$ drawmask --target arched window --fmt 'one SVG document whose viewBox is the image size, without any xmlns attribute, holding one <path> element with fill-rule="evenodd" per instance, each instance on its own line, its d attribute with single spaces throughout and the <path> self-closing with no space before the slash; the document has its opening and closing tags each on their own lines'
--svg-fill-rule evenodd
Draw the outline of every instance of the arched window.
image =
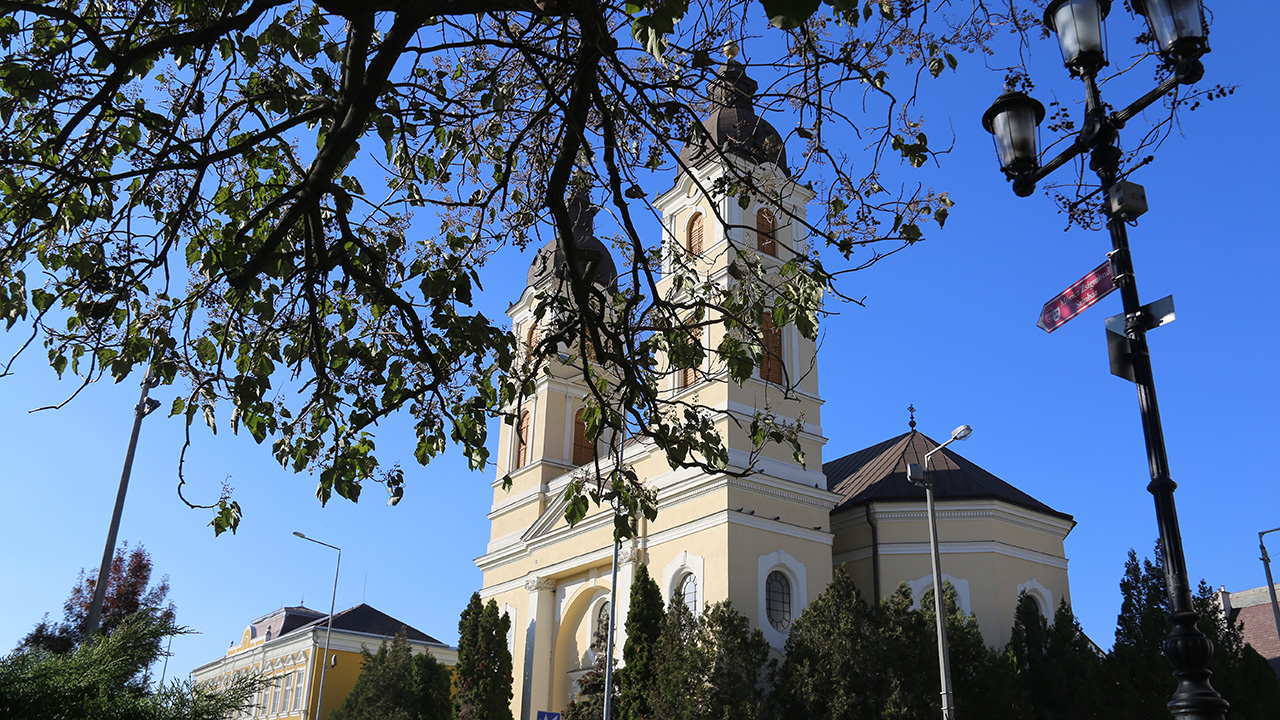
<svg viewBox="0 0 1280 720">
<path fill-rule="evenodd" d="M 575 417 L 574 428 L 573 452 L 572 461 L 574 465 L 584 465 L 591 462 L 595 456 L 595 447 L 587 438 L 584 417 L 586 407 L 578 410 Z"/>
<path fill-rule="evenodd" d="M 759 372 L 761 379 L 771 383 L 779 384 L 783 383 L 782 340 L 781 330 L 775 327 L 770 311 L 763 315 L 761 327 L 761 337 L 763 349 L 763 353 L 759 360 Z"/>
<path fill-rule="evenodd" d="M 526 410 L 521 412 L 518 421 L 516 431 L 516 452 L 514 465 L 516 469 L 522 468 L 528 461 L 529 429 L 529 412 Z"/>
<path fill-rule="evenodd" d="M 685 388 L 690 386 L 696 382 L 699 376 L 700 368 L 696 367 L 681 368 L 677 380 L 678 384 L 678 388 Z M 702 337 L 702 327 L 696 327 L 689 331 L 690 342 L 694 344 L 700 344 Z"/>
<path fill-rule="evenodd" d="M 676 599 L 687 607 L 691 613 L 697 615 L 699 608 L 697 594 L 697 577 L 692 573 L 686 573 L 680 580 L 677 586 L 676 593 Z"/>
<path fill-rule="evenodd" d="M 693 255 L 700 255 L 703 250 L 703 215 L 700 213 L 695 213 L 688 223 L 685 247 L 688 252 Z"/>
<path fill-rule="evenodd" d="M 1043 611 L 1037 599 L 1032 595 L 1028 594 L 1026 598 L 1031 608 L 1035 611 L 1037 615 L 1044 616 Z"/>
<path fill-rule="evenodd" d="M 776 225 L 774 213 L 766 208 L 762 208 L 757 211 L 756 219 L 757 227 L 757 247 L 760 252 L 772 256 L 777 256 L 776 237 Z"/>
<path fill-rule="evenodd" d="M 530 324 L 526 339 L 526 346 L 528 351 L 532 352 L 535 348 L 538 342 L 538 323 L 535 321 Z"/>
<path fill-rule="evenodd" d="M 778 631 L 785 632 L 790 626 L 792 618 L 791 583 L 783 573 L 775 570 L 768 575 L 766 585 L 766 613 L 769 623 Z"/>
<path fill-rule="evenodd" d="M 596 615 L 591 644 L 592 649 L 598 652 L 606 649 L 608 635 L 610 624 L 611 604 L 607 601 L 601 603 Z"/>
</svg>

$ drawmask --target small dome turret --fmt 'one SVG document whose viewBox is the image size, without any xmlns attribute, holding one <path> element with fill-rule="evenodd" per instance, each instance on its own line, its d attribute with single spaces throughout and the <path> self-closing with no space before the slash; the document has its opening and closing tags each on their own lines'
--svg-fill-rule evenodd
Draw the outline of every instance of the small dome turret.
<svg viewBox="0 0 1280 720">
<path fill-rule="evenodd" d="M 754 164 L 772 162 L 789 178 L 791 174 L 787 164 L 785 146 L 780 135 L 769 122 L 756 115 L 753 100 L 759 84 L 747 75 L 745 66 L 731 57 L 720 68 L 715 79 L 710 83 L 709 94 L 716 107 L 703 124 L 705 133 L 686 144 L 680 154 L 681 161 L 690 167 L 716 155 L 712 149 L 719 148 L 724 154 L 738 156 Z"/>
<path fill-rule="evenodd" d="M 573 240 L 578 269 L 584 273 L 592 272 L 591 279 L 597 285 L 611 289 L 616 287 L 617 277 L 616 267 L 608 249 L 594 234 L 594 217 L 598 209 L 591 204 L 589 193 L 585 190 L 575 190 L 567 208 L 573 232 Z M 567 279 L 564 253 L 559 249 L 558 238 L 554 237 L 537 252 L 528 272 L 527 287 L 537 287 L 555 279 Z"/>
</svg>

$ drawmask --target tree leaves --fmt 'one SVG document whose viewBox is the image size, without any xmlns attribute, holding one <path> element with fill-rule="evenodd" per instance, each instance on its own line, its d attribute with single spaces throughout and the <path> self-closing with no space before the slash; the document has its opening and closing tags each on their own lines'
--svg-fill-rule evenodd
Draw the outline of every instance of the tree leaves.
<svg viewBox="0 0 1280 720">
<path fill-rule="evenodd" d="M 713 11 L 678 0 L 636 0 L 623 7 L 586 4 L 501 8 L 466 2 L 431 8 L 392 2 L 374 21 L 346 3 L 160 1 L 145 18 L 98 5 L 27 6 L 0 19 L 0 215 L 0 318 L 41 338 L 54 372 L 121 379 L 149 365 L 186 390 L 169 412 L 187 423 L 243 430 L 291 471 L 313 473 L 317 499 L 356 498 L 380 483 L 393 504 L 411 487 L 376 434 L 383 419 L 401 415 L 414 424 L 413 458 L 424 465 L 454 445 L 474 470 L 494 471 L 489 422 L 513 414 L 551 368 L 569 368 L 589 401 L 588 432 L 602 447 L 597 473 L 572 486 L 570 520 L 583 518 L 594 501 L 615 504 L 619 534 L 654 511 L 654 495 L 622 460 L 623 442 L 643 437 L 673 465 L 719 472 L 730 467 L 722 421 L 692 393 L 672 393 L 675 377 L 689 370 L 748 383 L 761 362 L 760 319 L 816 339 L 823 303 L 842 298 L 816 254 L 825 241 L 847 256 L 873 243 L 911 244 L 947 218 L 944 192 L 893 193 L 878 158 L 891 147 L 910 169 L 934 158 L 918 120 L 869 121 L 835 106 L 842 88 L 875 89 L 870 102 L 894 103 L 886 59 L 936 74 L 961 52 L 979 50 L 1000 17 L 970 18 L 931 1 L 926 12 L 889 2 L 737 0 Z M 794 47 L 797 74 L 768 78 L 757 108 L 761 116 L 793 115 L 812 162 L 791 179 L 825 198 L 820 218 L 787 211 L 787 184 L 709 147 L 706 159 L 726 164 L 724 181 L 704 188 L 710 206 L 730 193 L 745 210 L 772 206 L 797 239 L 776 269 L 755 269 L 731 292 L 708 279 L 700 260 L 674 256 L 667 237 L 650 236 L 637 218 L 653 211 L 651 182 L 679 176 L 681 147 L 706 140 L 702 120 L 719 96 L 711 74 L 723 63 L 722 41 L 741 35 L 741 17 L 763 10 L 779 28 L 836 20 L 840 33 L 820 33 Z M 593 283 L 591 257 L 570 261 L 535 303 L 546 338 L 533 355 L 504 323 L 477 312 L 481 275 L 489 258 L 557 238 L 551 249 L 567 257 L 575 249 L 566 200 L 577 190 L 608 211 L 619 282 L 605 288 Z M 794 426 L 762 413 L 758 439 L 786 444 L 800 457 Z M 241 508 L 222 495 L 211 507 L 215 534 L 237 528 Z M 850 132 L 873 140 L 869 154 L 855 158 L 823 143 Z M 727 229 L 732 254 L 752 255 L 738 229 Z M 707 217 L 707 238 L 726 236 L 727 218 Z M 504 277 L 494 285 L 510 302 L 522 287 Z"/>
</svg>

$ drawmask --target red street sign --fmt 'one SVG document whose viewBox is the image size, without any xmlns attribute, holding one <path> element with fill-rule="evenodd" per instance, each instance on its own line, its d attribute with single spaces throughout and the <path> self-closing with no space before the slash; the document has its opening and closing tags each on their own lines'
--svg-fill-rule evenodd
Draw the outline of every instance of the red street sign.
<svg viewBox="0 0 1280 720">
<path fill-rule="evenodd" d="M 1116 289 L 1111 273 L 1110 261 L 1106 260 L 1099 266 L 1044 305 L 1037 326 L 1048 332 L 1052 332 Z"/>
</svg>

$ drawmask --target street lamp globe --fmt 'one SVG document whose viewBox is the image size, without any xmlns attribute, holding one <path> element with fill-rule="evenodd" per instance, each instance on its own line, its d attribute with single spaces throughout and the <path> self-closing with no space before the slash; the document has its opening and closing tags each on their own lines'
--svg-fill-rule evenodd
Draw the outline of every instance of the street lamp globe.
<svg viewBox="0 0 1280 720">
<path fill-rule="evenodd" d="M 1047 5 L 1044 17 L 1044 26 L 1057 34 L 1065 65 L 1073 75 L 1094 75 L 1107 64 L 1104 20 L 1110 12 L 1111 0 L 1054 0 Z"/>
<path fill-rule="evenodd" d="M 952 439 L 962 441 L 966 439 L 971 435 L 973 431 L 972 427 L 966 424 L 958 427 L 952 431 Z"/>
<path fill-rule="evenodd" d="M 1146 17 L 1159 52 L 1167 58 L 1176 61 L 1197 59 L 1207 51 L 1202 3 L 1198 0 L 1134 0 L 1133 9 Z"/>
<path fill-rule="evenodd" d="M 1045 117 L 1045 109 L 1042 104 L 1022 92 L 1009 89 L 1002 94 L 984 114 L 982 123 L 985 129 L 993 135 L 1002 170 L 1011 178 L 1028 175 L 1039 167 L 1037 141 L 1038 127 Z M 1024 193 L 1015 182 L 1015 190 L 1020 195 L 1029 195 L 1034 189 L 1033 185 Z"/>
</svg>

